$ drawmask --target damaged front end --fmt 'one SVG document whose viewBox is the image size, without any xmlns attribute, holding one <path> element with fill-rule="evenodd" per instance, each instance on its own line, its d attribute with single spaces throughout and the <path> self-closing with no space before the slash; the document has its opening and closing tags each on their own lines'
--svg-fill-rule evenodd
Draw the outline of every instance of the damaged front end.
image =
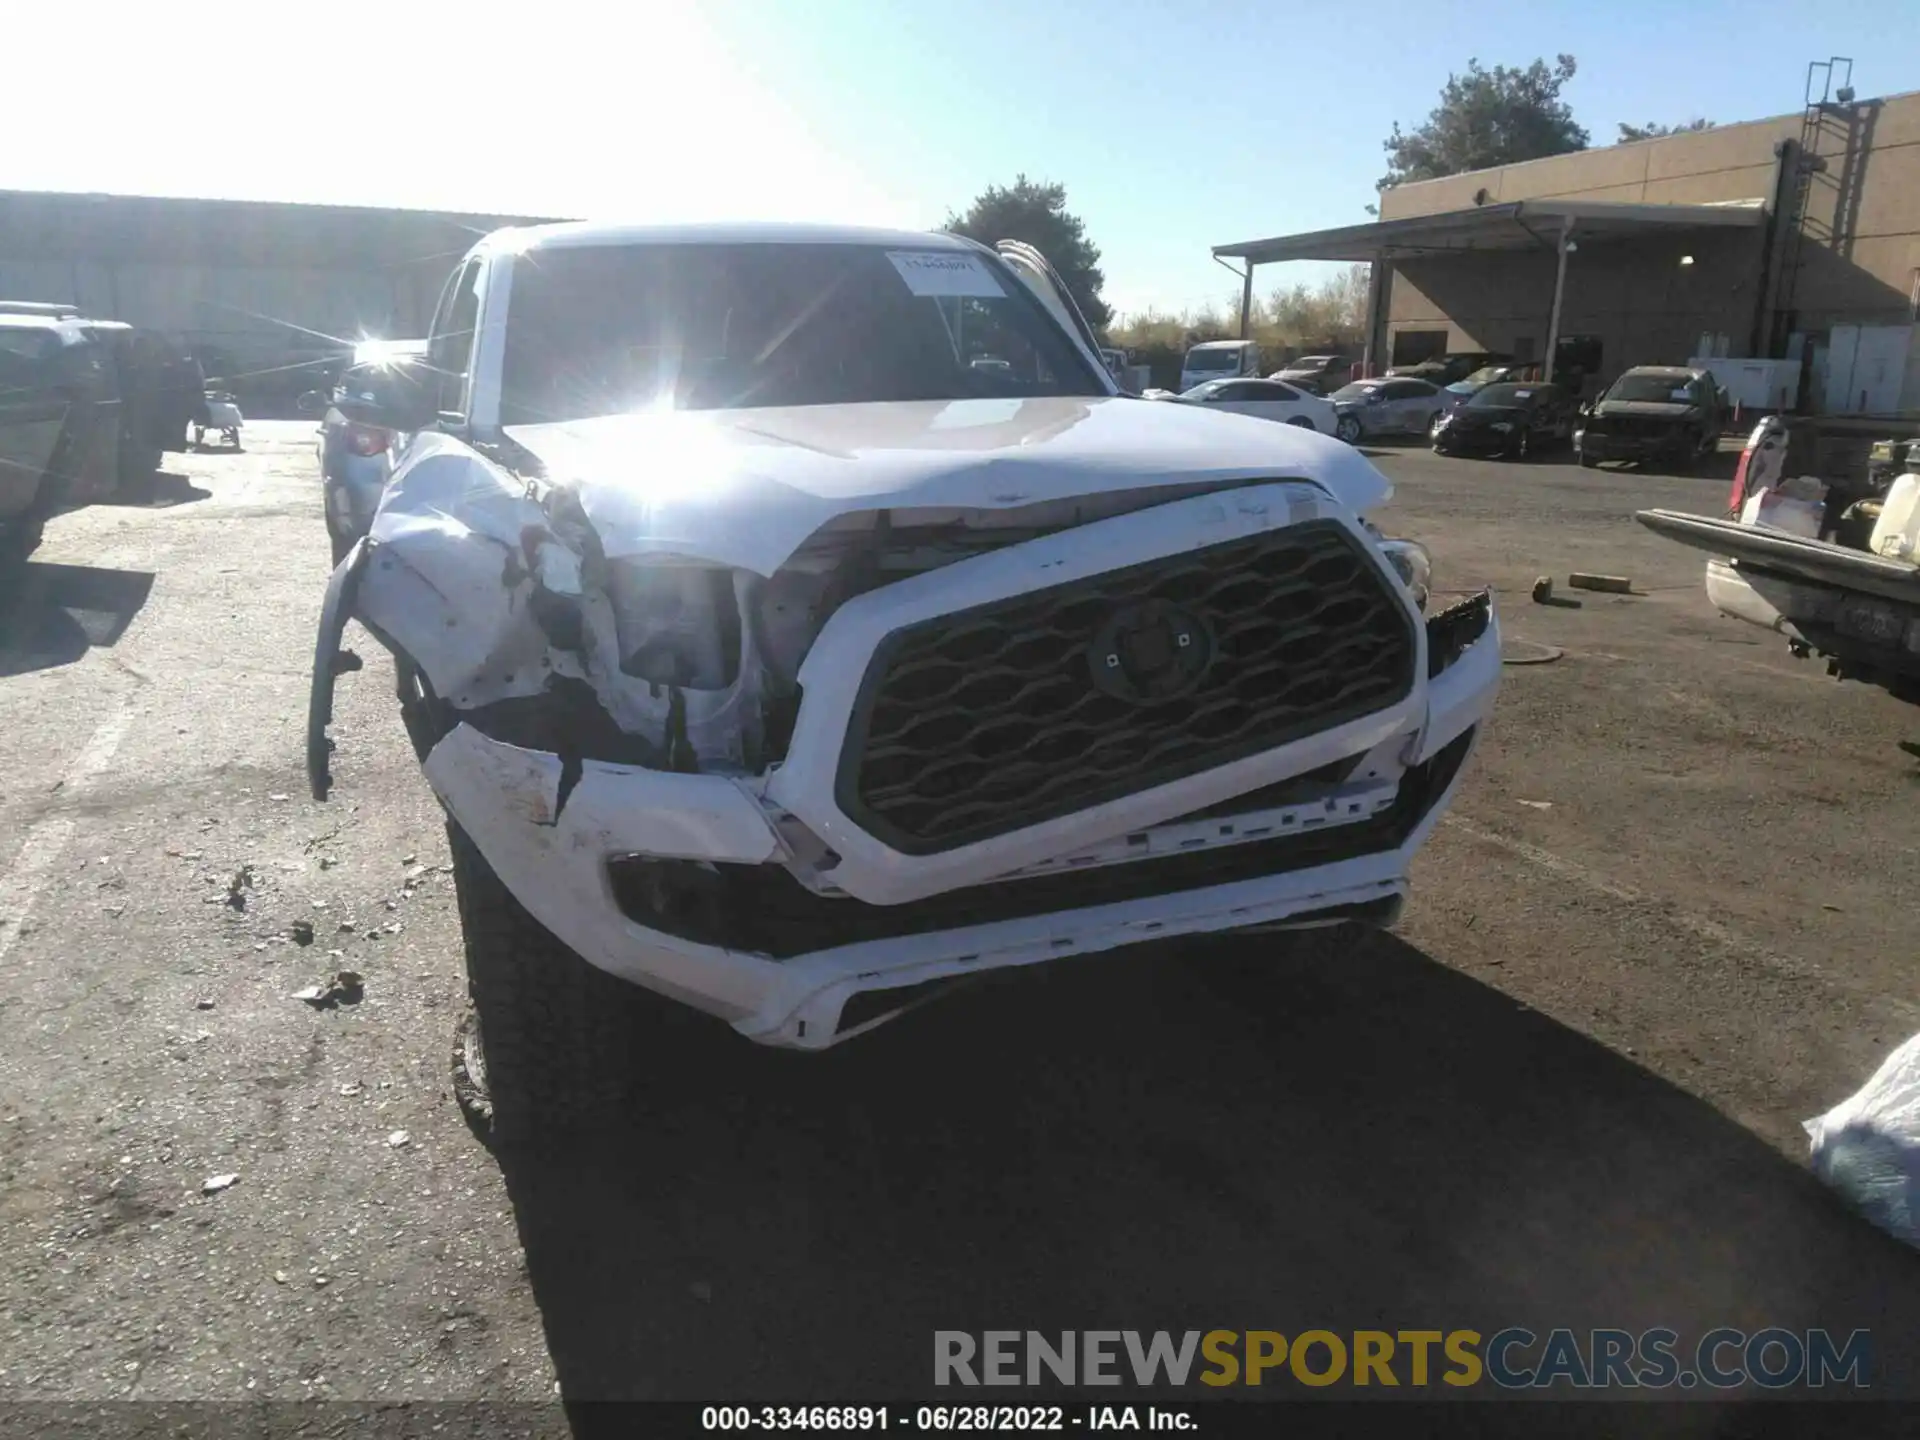
<svg viewBox="0 0 1920 1440">
<path fill-rule="evenodd" d="M 1185 933 L 1393 918 L 1405 893 L 1407 860 L 1439 818 L 1498 678 L 1498 630 L 1487 595 L 1427 618 L 1425 553 L 1381 539 L 1317 485 L 1285 480 L 1165 484 L 1001 506 L 842 508 L 764 573 L 702 553 L 697 542 L 612 554 L 577 487 L 511 471 L 455 443 L 427 434 L 329 587 L 315 662 L 308 765 L 316 798 L 330 789 L 332 685 L 359 662 L 340 646 L 353 618 L 394 654 L 405 723 L 437 796 L 525 909 L 593 966 L 723 1017 L 753 1039 L 809 1049 L 834 1043 L 968 973 Z"/>
</svg>

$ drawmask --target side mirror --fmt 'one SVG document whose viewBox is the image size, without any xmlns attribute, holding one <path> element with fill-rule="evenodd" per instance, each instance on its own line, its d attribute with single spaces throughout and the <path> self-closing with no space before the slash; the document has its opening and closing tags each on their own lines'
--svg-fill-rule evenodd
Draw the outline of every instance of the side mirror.
<svg viewBox="0 0 1920 1440">
<path fill-rule="evenodd" d="M 328 400 L 321 390 L 309 390 L 300 395 L 296 403 L 299 413 L 305 416 L 321 416 L 328 407 Z"/>
<path fill-rule="evenodd" d="M 366 426 L 407 433 L 423 430 L 434 422 L 438 414 L 428 372 L 419 366 L 404 364 L 353 366 L 342 375 L 340 398 L 334 404 L 347 419 Z"/>
</svg>

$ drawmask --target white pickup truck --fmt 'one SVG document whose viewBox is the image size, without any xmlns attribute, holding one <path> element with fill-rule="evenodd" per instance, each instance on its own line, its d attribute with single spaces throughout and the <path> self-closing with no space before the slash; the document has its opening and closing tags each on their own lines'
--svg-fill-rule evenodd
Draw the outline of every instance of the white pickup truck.
<svg viewBox="0 0 1920 1440">
<path fill-rule="evenodd" d="M 394 653 L 405 723 L 449 817 L 468 964 L 496 1127 L 587 1123 L 627 1099 L 639 986 L 722 1018 L 754 1041 L 825 1048 L 976 972 L 1172 937 L 1276 927 L 1338 946 L 1399 912 L 1411 858 L 1438 821 L 1489 706 L 1499 674 L 1497 626 L 1488 594 L 1426 616 L 1426 552 L 1365 522 L 1391 487 L 1353 448 L 1307 430 L 1119 395 L 1091 333 L 1042 256 L 1018 244 L 989 249 L 952 235 L 782 226 L 641 229 L 572 224 L 493 234 L 459 265 L 433 321 L 424 368 L 394 367 L 339 403 L 352 419 L 398 432 L 396 471 L 370 527 L 332 575 L 316 655 L 308 756 L 316 796 L 327 795 L 334 677 L 358 665 L 339 645 L 352 616 Z"/>
</svg>

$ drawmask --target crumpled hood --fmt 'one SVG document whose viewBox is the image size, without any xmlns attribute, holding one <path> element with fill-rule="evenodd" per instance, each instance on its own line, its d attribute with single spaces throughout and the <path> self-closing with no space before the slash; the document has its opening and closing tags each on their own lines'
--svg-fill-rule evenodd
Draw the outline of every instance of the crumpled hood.
<svg viewBox="0 0 1920 1440">
<path fill-rule="evenodd" d="M 649 413 L 507 428 L 508 436 L 538 458 L 551 481 L 575 486 L 607 557 L 672 552 L 771 575 L 816 530 L 839 515 L 883 508 L 1011 508 L 1087 494 L 1184 483 L 1296 477 L 1318 485 L 1357 514 L 1390 499 L 1392 486 L 1370 461 L 1345 443 L 1301 427 L 1187 406 L 1120 397 L 1050 397 Z"/>
</svg>

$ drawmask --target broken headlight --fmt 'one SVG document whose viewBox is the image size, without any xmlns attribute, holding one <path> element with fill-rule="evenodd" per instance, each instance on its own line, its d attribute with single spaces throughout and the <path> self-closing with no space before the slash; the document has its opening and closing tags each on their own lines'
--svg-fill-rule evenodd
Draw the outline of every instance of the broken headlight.
<svg viewBox="0 0 1920 1440">
<path fill-rule="evenodd" d="M 741 654 L 741 625 L 733 572 L 723 568 L 652 557 L 648 561 L 620 560 L 609 565 L 606 589 L 617 629 L 622 668 L 628 675 L 657 684 L 709 691 L 729 688 L 738 672 Z"/>
<path fill-rule="evenodd" d="M 1412 540 L 1381 538 L 1378 543 L 1383 553 L 1413 597 L 1417 606 L 1423 610 L 1429 598 L 1432 566 L 1430 554 L 1424 546 Z"/>
</svg>

